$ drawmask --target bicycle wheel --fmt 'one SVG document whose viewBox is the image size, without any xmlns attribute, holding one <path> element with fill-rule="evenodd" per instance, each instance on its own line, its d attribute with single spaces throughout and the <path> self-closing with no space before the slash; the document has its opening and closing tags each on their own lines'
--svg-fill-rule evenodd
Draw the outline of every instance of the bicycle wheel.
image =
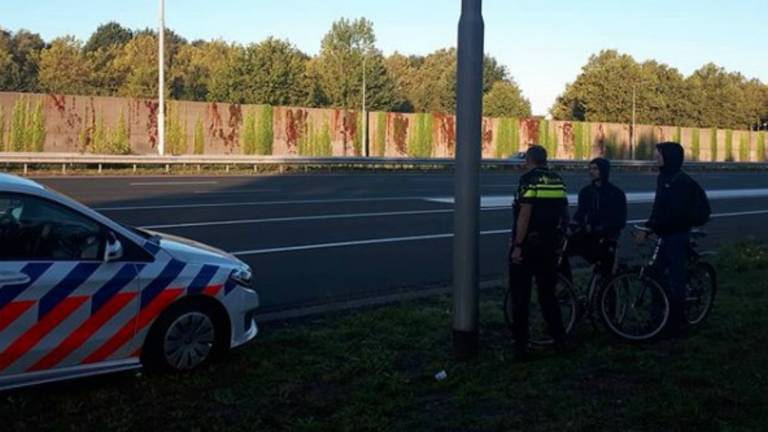
<svg viewBox="0 0 768 432">
<path fill-rule="evenodd" d="M 599 295 L 600 303 L 600 315 L 607 328 L 618 337 L 632 341 L 643 341 L 652 339 L 659 334 L 666 324 L 670 311 L 669 299 L 661 285 L 652 278 L 645 275 L 641 277 L 639 273 L 627 273 L 614 278 L 603 288 Z"/>
<path fill-rule="evenodd" d="M 572 332 L 578 317 L 577 302 L 575 294 L 569 281 L 564 276 L 559 275 L 556 287 L 556 293 L 566 334 L 570 334 Z M 548 345 L 554 343 L 550 335 L 545 321 L 542 314 L 538 299 L 538 291 L 534 279 L 529 307 L 529 343 L 533 345 Z M 506 321 L 509 327 L 512 328 L 513 318 L 513 305 L 511 291 L 508 289 L 505 296 L 504 305 L 504 313 Z"/>
<path fill-rule="evenodd" d="M 698 262 L 690 269 L 685 308 L 686 318 L 689 324 L 695 326 L 700 324 L 706 319 L 712 308 L 717 289 L 716 272 L 712 265 L 702 262 Z"/>
</svg>

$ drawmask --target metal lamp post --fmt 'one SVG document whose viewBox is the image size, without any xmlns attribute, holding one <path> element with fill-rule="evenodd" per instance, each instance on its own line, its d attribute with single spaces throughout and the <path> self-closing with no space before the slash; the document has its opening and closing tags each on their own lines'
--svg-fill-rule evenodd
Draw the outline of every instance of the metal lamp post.
<svg viewBox="0 0 768 432">
<path fill-rule="evenodd" d="M 458 58 L 456 128 L 455 199 L 453 269 L 454 292 L 453 297 L 453 343 L 455 356 L 460 359 L 472 358 L 479 349 L 478 325 L 479 225 L 480 196 L 479 191 L 479 174 L 481 155 L 482 94 L 484 46 L 484 26 L 481 0 L 462 0 L 462 9 L 458 32 Z"/>
</svg>

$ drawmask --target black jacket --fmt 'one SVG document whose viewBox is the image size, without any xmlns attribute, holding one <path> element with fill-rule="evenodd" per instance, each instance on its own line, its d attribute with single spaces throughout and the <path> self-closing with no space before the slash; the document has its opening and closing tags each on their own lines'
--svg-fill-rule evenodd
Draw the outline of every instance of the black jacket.
<svg viewBox="0 0 768 432">
<path fill-rule="evenodd" d="M 596 181 L 580 190 L 578 198 L 578 209 L 573 219 L 576 223 L 594 233 L 616 238 L 620 235 L 621 230 L 626 226 L 627 214 L 627 206 L 626 195 L 621 189 L 610 182 L 610 163 L 605 159 L 600 158 L 592 161 L 600 169 L 601 179 L 599 186 Z"/>
<path fill-rule="evenodd" d="M 657 181 L 657 189 L 652 212 L 647 225 L 658 234 L 671 234 L 688 232 L 692 228 L 688 217 L 690 208 L 695 205 L 696 184 L 692 178 L 682 171 L 684 156 L 684 150 L 679 144 L 671 143 L 664 143 L 657 146 L 664 159 L 664 164 L 661 168 Z"/>
</svg>

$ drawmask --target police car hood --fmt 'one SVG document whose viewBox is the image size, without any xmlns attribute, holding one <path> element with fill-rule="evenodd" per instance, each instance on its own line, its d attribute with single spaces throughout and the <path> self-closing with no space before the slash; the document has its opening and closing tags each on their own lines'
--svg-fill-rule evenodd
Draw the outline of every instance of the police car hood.
<svg viewBox="0 0 768 432">
<path fill-rule="evenodd" d="M 233 255 L 221 250 L 193 240 L 164 233 L 145 230 L 147 232 L 160 238 L 160 248 L 178 260 L 190 263 L 201 264 L 228 265 L 243 265 L 244 263 Z"/>
</svg>

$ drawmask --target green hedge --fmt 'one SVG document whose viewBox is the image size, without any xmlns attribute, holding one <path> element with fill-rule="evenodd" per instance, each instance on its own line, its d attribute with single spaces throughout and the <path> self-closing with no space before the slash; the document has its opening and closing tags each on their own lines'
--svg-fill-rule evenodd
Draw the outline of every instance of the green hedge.
<svg viewBox="0 0 768 432">
<path fill-rule="evenodd" d="M 376 119 L 377 119 L 376 126 L 376 133 L 374 145 L 374 154 L 379 157 L 385 156 L 386 150 L 387 117 L 387 114 L 384 112 L 378 112 Z"/>
<path fill-rule="evenodd" d="M 507 158 L 519 151 L 520 138 L 519 133 L 519 119 L 515 118 L 501 118 L 499 121 L 499 126 L 497 138 L 495 157 L 498 158 Z"/>
<path fill-rule="evenodd" d="M 750 133 L 742 131 L 738 134 L 740 135 L 739 150 L 739 162 L 746 162 L 750 160 Z"/>
<path fill-rule="evenodd" d="M 433 116 L 429 113 L 420 113 L 414 115 L 413 126 L 408 141 L 408 156 L 416 158 L 424 158 L 431 157 L 433 152 Z"/>
<path fill-rule="evenodd" d="M 46 136 L 46 121 L 43 103 L 41 100 L 33 107 L 30 99 L 26 97 L 21 97 L 15 102 L 12 115 L 11 125 L 8 149 L 17 152 L 42 152 L 44 149 L 44 144 Z"/>
<path fill-rule="evenodd" d="M 196 120 L 195 125 L 193 140 L 193 153 L 197 155 L 201 155 L 205 153 L 205 134 L 204 127 L 202 119 L 198 116 Z"/>
<path fill-rule="evenodd" d="M 591 156 L 592 139 L 591 124 L 583 122 L 574 122 L 574 159 L 579 160 L 583 160 Z"/>
<path fill-rule="evenodd" d="M 691 141 L 691 159 L 695 161 L 699 161 L 700 159 L 701 148 L 700 145 L 700 129 L 694 127 L 691 132 L 692 136 Z"/>
</svg>

